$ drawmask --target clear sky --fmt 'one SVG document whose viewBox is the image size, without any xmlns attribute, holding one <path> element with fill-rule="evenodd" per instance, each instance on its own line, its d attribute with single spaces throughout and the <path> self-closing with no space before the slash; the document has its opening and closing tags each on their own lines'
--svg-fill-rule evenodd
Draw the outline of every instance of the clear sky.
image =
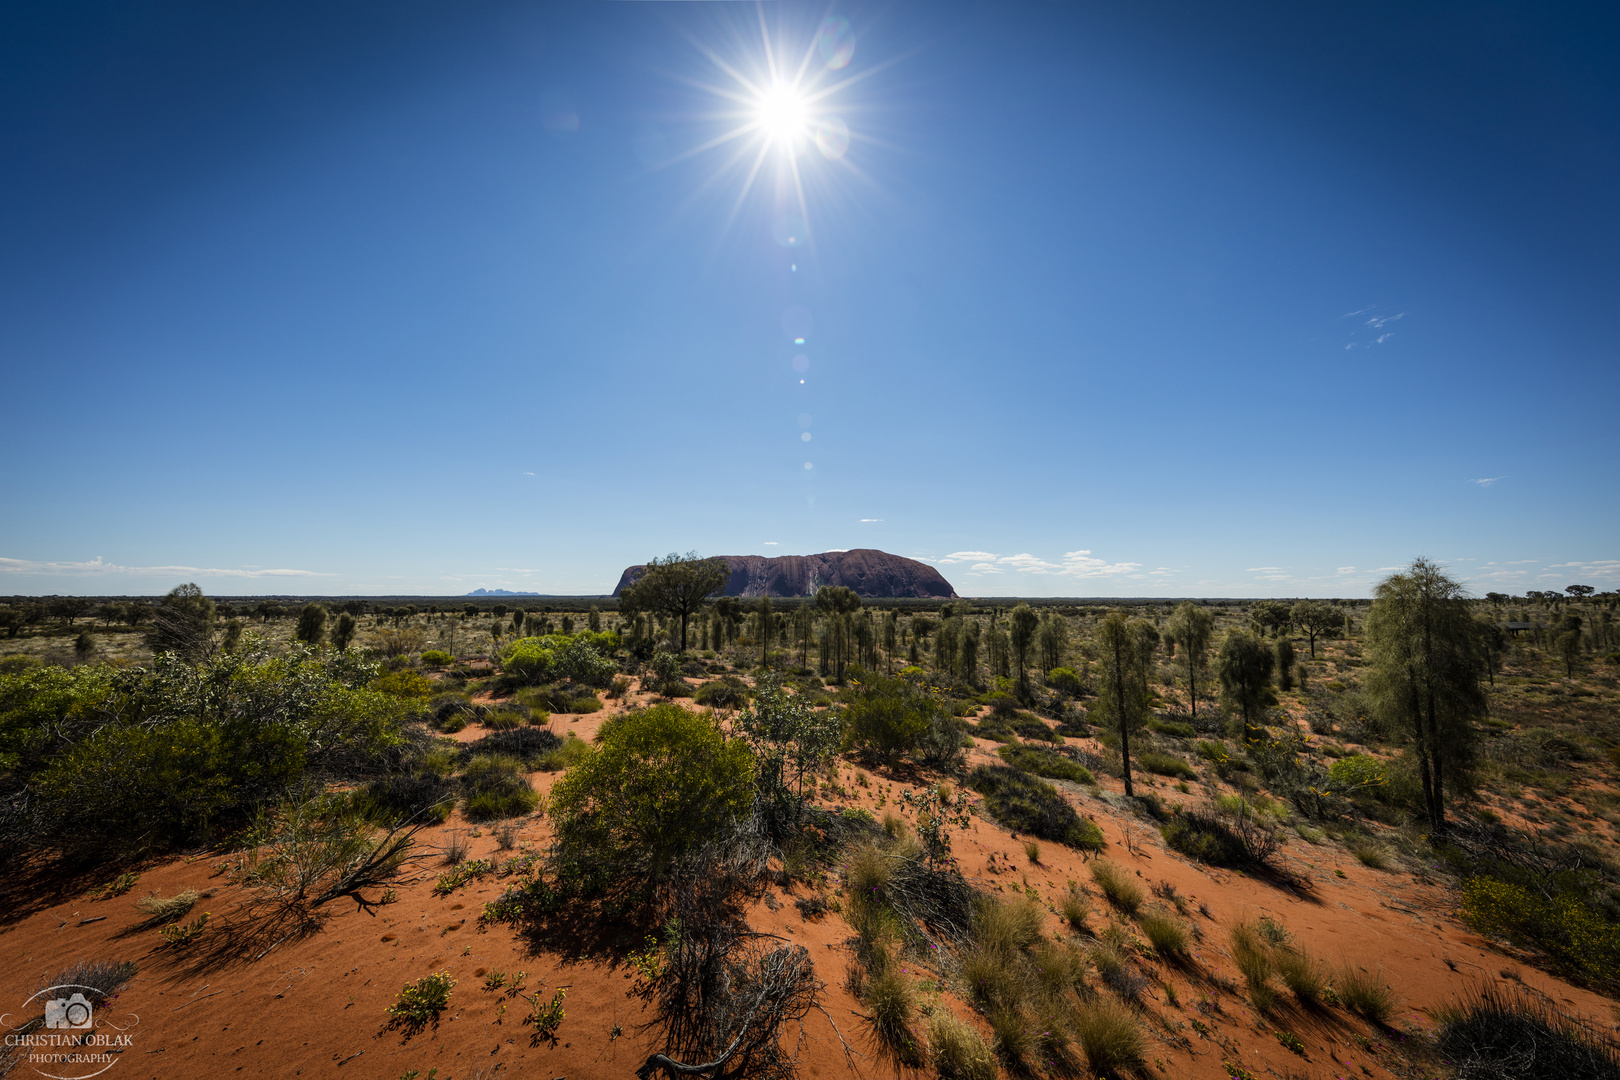
<svg viewBox="0 0 1620 1080">
<path fill-rule="evenodd" d="M 0 474 L 0 593 L 158 593 L 192 579 L 212 593 L 462 593 L 478 587 L 601 594 L 627 565 L 669 551 L 771 555 L 869 546 L 934 562 L 963 595 L 1364 595 L 1385 568 L 1432 556 L 1480 591 L 1619 585 L 1620 16 L 1612 5 L 1452 3 L 645 3 L 53 3 L 0 8 L 0 348 L 7 467 Z"/>
</svg>

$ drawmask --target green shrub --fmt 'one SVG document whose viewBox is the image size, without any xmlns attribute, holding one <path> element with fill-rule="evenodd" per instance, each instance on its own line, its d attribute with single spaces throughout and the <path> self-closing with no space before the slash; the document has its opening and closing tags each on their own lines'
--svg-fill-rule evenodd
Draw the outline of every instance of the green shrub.
<svg viewBox="0 0 1620 1080">
<path fill-rule="evenodd" d="M 1541 889 L 1482 875 L 1466 879 L 1462 888 L 1463 921 L 1478 933 L 1501 937 L 1519 945 L 1535 948 L 1547 954 L 1560 969 L 1597 986 L 1611 989 L 1620 985 L 1620 927 L 1593 904 L 1585 879 L 1574 875 L 1560 875 L 1540 883 L 1554 893 L 1550 900 Z"/>
<path fill-rule="evenodd" d="M 377 669 L 349 653 L 324 655 L 301 652 L 268 660 L 226 652 L 195 666 L 163 653 L 148 668 L 120 671 L 115 685 L 106 670 L 41 668 L 0 677 L 0 767 L 31 792 L 26 814 L 10 816 L 0 843 L 50 847 L 94 857 L 115 854 L 121 857 L 208 840 L 243 823 L 257 805 L 280 796 L 313 769 L 352 768 L 375 759 L 396 743 L 407 708 L 399 698 L 360 687 L 375 678 Z"/>
<path fill-rule="evenodd" d="M 1149 729 L 1161 734 L 1183 739 L 1193 739 L 1197 733 L 1190 723 L 1182 721 L 1171 721 L 1155 718 L 1148 721 L 1147 725 Z"/>
<path fill-rule="evenodd" d="M 436 1023 L 440 1014 L 448 1006 L 451 990 L 457 983 L 446 970 L 423 977 L 403 987 L 394 1005 L 389 1008 L 390 1026 L 402 1027 L 411 1032 L 419 1032 L 430 1023 Z"/>
<path fill-rule="evenodd" d="M 598 744 L 557 782 L 552 797 L 556 858 L 563 875 L 591 885 L 606 885 L 637 873 L 660 879 L 680 856 L 697 845 L 722 837 L 751 804 L 755 762 L 742 739 L 728 739 L 708 718 L 668 704 L 622 714 L 601 727 Z"/>
<path fill-rule="evenodd" d="M 1060 693 L 1073 697 L 1079 697 L 1084 691 L 1083 683 L 1078 674 L 1069 667 L 1057 667 L 1047 673 L 1046 678 L 1047 685 Z"/>
<path fill-rule="evenodd" d="M 419 656 L 422 665 L 431 669 L 440 669 L 453 663 L 454 658 L 450 653 L 439 650 L 426 650 Z"/>
<path fill-rule="evenodd" d="M 571 731 L 561 745 L 545 754 L 538 762 L 538 768 L 543 771 L 550 772 L 562 771 L 572 767 L 588 756 L 591 748 Z"/>
<path fill-rule="evenodd" d="M 1006 766 L 978 766 L 967 778 L 967 786 L 984 796 L 984 806 L 995 821 L 1009 829 L 1085 850 L 1100 850 L 1105 844 L 1101 831 L 1094 822 L 1081 818 L 1056 789 L 1046 782 Z"/>
<path fill-rule="evenodd" d="M 1107 900 L 1117 908 L 1127 914 L 1135 914 L 1145 900 L 1145 890 L 1139 882 L 1120 866 L 1107 859 L 1095 859 L 1090 864 L 1090 873 Z"/>
<path fill-rule="evenodd" d="M 937 700 L 901 679 L 878 676 L 860 686 L 844 714 L 844 741 L 846 749 L 857 749 L 881 756 L 891 761 L 900 755 L 920 748 L 937 720 L 947 718 L 956 722 Z"/>
<path fill-rule="evenodd" d="M 738 708 L 746 702 L 748 697 L 748 688 L 741 680 L 734 677 L 727 677 L 700 684 L 692 694 L 694 704 L 715 708 Z"/>
<path fill-rule="evenodd" d="M 1136 755 L 1137 764 L 1155 774 L 1191 780 L 1197 777 L 1196 770 L 1179 758 L 1151 750 L 1145 750 Z"/>
<path fill-rule="evenodd" d="M 980 720 L 971 728 L 971 733 L 979 737 L 1002 743 L 1018 743 L 1018 737 L 1007 717 L 993 714 Z"/>
<path fill-rule="evenodd" d="M 1056 734 L 1052 727 L 1032 713 L 1021 711 L 1013 714 L 1010 721 L 1011 728 L 1019 735 L 1025 738 L 1031 738 L 1053 743 L 1062 743 L 1062 738 Z"/>
<path fill-rule="evenodd" d="M 463 808 L 468 819 L 477 821 L 513 817 L 528 813 L 536 808 L 540 798 L 524 774 L 522 759 L 507 755 L 488 755 L 473 758 L 461 780 L 466 793 Z"/>
<path fill-rule="evenodd" d="M 409 701 L 425 701 L 433 696 L 436 688 L 433 682 L 418 672 L 407 670 L 384 673 L 371 681 L 370 689 Z"/>
<path fill-rule="evenodd" d="M 1171 818 L 1160 827 L 1161 835 L 1169 847 L 1190 857 L 1215 866 L 1227 867 L 1242 866 L 1247 862 L 1241 841 L 1217 816 L 1194 810 L 1174 811 Z"/>
<path fill-rule="evenodd" d="M 1095 785 L 1095 779 L 1090 771 L 1071 759 L 1050 750 L 1024 745 L 1012 745 L 998 748 L 998 756 L 1009 765 L 1021 771 L 1044 777 L 1091 785 Z"/>
</svg>

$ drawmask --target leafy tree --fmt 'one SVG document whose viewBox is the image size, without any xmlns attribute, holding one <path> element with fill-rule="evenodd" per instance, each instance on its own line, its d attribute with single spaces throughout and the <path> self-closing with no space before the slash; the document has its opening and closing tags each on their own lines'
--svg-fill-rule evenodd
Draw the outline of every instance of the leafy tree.
<svg viewBox="0 0 1620 1080">
<path fill-rule="evenodd" d="M 296 639 L 312 646 L 320 645 L 325 639 L 328 614 L 325 608 L 318 604 L 311 603 L 302 609 L 295 633 Z"/>
<path fill-rule="evenodd" d="M 1485 709 L 1479 634 L 1463 588 L 1428 559 L 1419 558 L 1405 571 L 1391 576 L 1379 584 L 1365 623 L 1370 665 L 1366 688 L 1378 713 L 1388 722 L 1409 732 L 1415 744 L 1426 810 L 1433 836 L 1443 836 L 1447 830 L 1443 797 L 1447 778 L 1463 780 L 1473 739 L 1472 720 Z"/>
<path fill-rule="evenodd" d="M 1336 606 L 1319 600 L 1301 600 L 1294 605 L 1291 613 L 1292 621 L 1302 629 L 1308 637 L 1311 659 L 1315 660 L 1315 644 L 1318 637 L 1341 631 L 1344 624 L 1344 612 Z"/>
<path fill-rule="evenodd" d="M 72 596 L 56 597 L 49 603 L 51 613 L 66 620 L 69 627 L 73 626 L 77 618 L 89 611 L 94 604 L 90 598 Z"/>
<path fill-rule="evenodd" d="M 1564 591 L 1577 600 L 1583 599 L 1595 592 L 1595 587 L 1589 585 L 1573 584 L 1565 587 Z"/>
<path fill-rule="evenodd" d="M 1010 617 L 1010 640 L 1017 677 L 1020 687 L 1027 689 L 1027 659 L 1029 650 L 1034 641 L 1036 632 L 1039 626 L 1039 618 L 1031 607 L 1026 603 L 1021 602 L 1013 610 Z"/>
<path fill-rule="evenodd" d="M 1275 653 L 1278 683 L 1279 688 L 1285 691 L 1291 690 L 1293 682 L 1293 668 L 1295 661 L 1295 652 L 1292 641 L 1288 637 L 1284 636 L 1278 638 L 1275 644 Z"/>
<path fill-rule="evenodd" d="M 1274 654 L 1255 633 L 1235 629 L 1228 632 L 1217 655 L 1217 674 L 1228 702 L 1238 710 L 1242 720 L 1244 741 L 1255 742 L 1262 737 L 1261 720 L 1264 708 L 1276 701 L 1270 685 L 1275 661 Z"/>
<path fill-rule="evenodd" d="M 514 634 L 521 634 L 526 616 L 525 612 L 521 609 L 512 611 L 512 629 Z"/>
<path fill-rule="evenodd" d="M 1181 645 L 1187 666 L 1191 714 L 1196 720 L 1197 710 L 1197 672 L 1203 665 L 1215 625 L 1214 615 L 1206 608 L 1190 601 L 1184 601 L 1176 610 L 1169 623 L 1169 629 L 1177 642 Z"/>
<path fill-rule="evenodd" d="M 1134 796 L 1130 752 L 1130 732 L 1145 725 L 1150 708 L 1148 689 L 1148 666 L 1157 637 L 1150 637 L 1151 625 L 1142 620 L 1131 620 L 1121 611 L 1112 611 L 1102 619 L 1097 628 L 1099 691 L 1095 712 L 1105 724 L 1114 728 L 1120 736 L 1125 796 Z"/>
<path fill-rule="evenodd" d="M 602 628 L 602 617 L 600 609 L 597 605 L 592 605 L 589 609 L 587 615 L 587 625 L 589 630 L 593 632 L 601 632 Z"/>
<path fill-rule="evenodd" d="M 1058 613 L 1050 612 L 1042 617 L 1037 636 L 1037 645 L 1041 656 L 1040 667 L 1043 672 L 1048 672 L 1061 666 L 1069 643 L 1069 627 L 1067 619 Z"/>
<path fill-rule="evenodd" d="M 730 575 L 729 564 L 722 558 L 701 558 L 693 551 L 684 556 L 672 553 L 662 560 L 655 558 L 647 564 L 642 575 L 623 594 L 630 594 L 631 608 L 662 614 L 680 621 L 679 652 L 686 652 L 688 626 L 691 616 L 702 608 L 708 597 L 724 588 Z M 626 602 L 621 593 L 621 607 Z"/>
<path fill-rule="evenodd" d="M 765 807 L 769 825 L 776 829 L 799 820 L 804 803 L 804 778 L 815 773 L 836 752 L 840 737 L 840 718 L 831 712 L 819 712 L 784 690 L 779 676 L 766 673 L 756 683 L 753 703 L 739 714 L 736 723 L 752 749 L 756 764 L 756 788 Z"/>
<path fill-rule="evenodd" d="M 147 645 L 155 653 L 172 652 L 184 660 L 195 662 L 213 652 L 212 629 L 215 618 L 215 606 L 193 582 L 172 589 L 151 611 L 152 625 L 146 636 Z"/>
<path fill-rule="evenodd" d="M 769 647 L 772 635 L 773 621 L 773 614 L 771 600 L 768 594 L 760 596 L 758 604 L 758 618 L 760 629 L 761 653 L 760 664 L 761 668 L 769 668 Z"/>
<path fill-rule="evenodd" d="M 6 630 L 8 638 L 16 638 L 20 630 L 27 624 L 23 611 L 17 607 L 8 606 L 0 609 L 0 626 Z"/>
<path fill-rule="evenodd" d="M 1576 666 L 1581 656 L 1581 633 L 1579 628 L 1565 630 L 1554 640 L 1559 654 L 1566 666 L 1566 676 L 1573 678 Z"/>
<path fill-rule="evenodd" d="M 340 651 L 347 650 L 354 637 L 358 625 L 353 615 L 345 610 L 338 619 L 331 636 L 333 646 Z"/>
<path fill-rule="evenodd" d="M 751 807 L 756 763 L 744 739 L 726 737 L 710 719 L 669 703 L 617 716 L 601 728 L 597 743 L 553 787 L 550 812 L 555 828 L 555 856 L 563 879 L 590 887 L 638 877 L 661 881 L 683 855 L 725 834 Z"/>
<path fill-rule="evenodd" d="M 978 621 L 972 620 L 965 625 L 958 648 L 958 676 L 970 685 L 978 686 L 978 660 L 982 627 Z"/>
<path fill-rule="evenodd" d="M 1249 619 L 1255 627 L 1263 632 L 1277 633 L 1292 624 L 1292 607 L 1285 602 L 1274 600 L 1262 600 L 1254 603 L 1249 610 Z"/>
</svg>

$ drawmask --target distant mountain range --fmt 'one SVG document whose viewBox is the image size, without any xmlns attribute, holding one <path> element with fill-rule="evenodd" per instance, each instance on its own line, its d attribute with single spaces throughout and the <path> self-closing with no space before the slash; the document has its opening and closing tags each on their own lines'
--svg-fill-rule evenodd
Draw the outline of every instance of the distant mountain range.
<svg viewBox="0 0 1620 1080">
<path fill-rule="evenodd" d="M 821 587 L 844 586 L 867 598 L 930 598 L 953 599 L 958 596 L 948 581 L 934 568 L 922 562 L 872 549 L 856 549 L 805 556 L 723 556 L 731 570 L 723 595 L 749 597 L 767 595 L 775 597 L 800 597 L 812 595 Z M 616 597 L 645 572 L 645 565 L 627 567 L 612 595 Z"/>
<path fill-rule="evenodd" d="M 523 592 L 500 589 L 489 589 L 479 588 L 464 595 L 471 597 L 540 597 L 548 594 L 542 594 L 535 592 Z"/>
</svg>

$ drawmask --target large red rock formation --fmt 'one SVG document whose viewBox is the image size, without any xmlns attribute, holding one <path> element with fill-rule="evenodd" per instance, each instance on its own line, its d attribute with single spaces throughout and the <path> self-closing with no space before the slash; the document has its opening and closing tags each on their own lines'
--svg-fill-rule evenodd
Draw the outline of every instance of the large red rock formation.
<svg viewBox="0 0 1620 1080">
<path fill-rule="evenodd" d="M 845 586 L 866 598 L 957 598 L 952 586 L 935 568 L 921 562 L 872 549 L 856 549 L 803 556 L 724 556 L 732 572 L 723 593 L 729 596 L 801 597 L 810 595 L 825 586 Z M 637 565 L 626 568 L 612 594 L 616 597 L 643 574 L 644 565 Z"/>
</svg>

